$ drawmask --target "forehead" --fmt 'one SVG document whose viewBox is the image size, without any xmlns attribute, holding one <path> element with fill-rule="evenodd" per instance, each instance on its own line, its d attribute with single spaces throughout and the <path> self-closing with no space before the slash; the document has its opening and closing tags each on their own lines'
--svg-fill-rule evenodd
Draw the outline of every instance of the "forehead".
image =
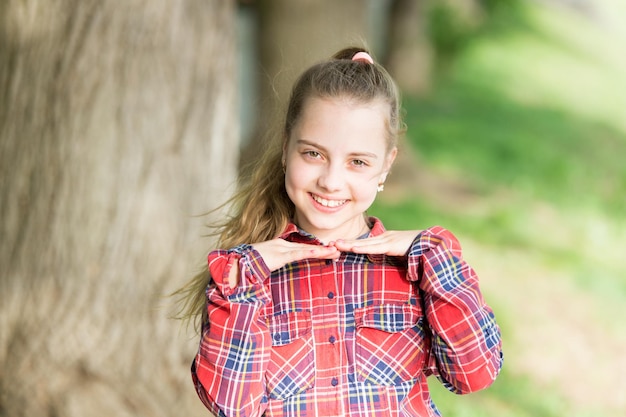
<svg viewBox="0 0 626 417">
<path fill-rule="evenodd" d="M 300 118 L 289 140 L 292 144 L 299 140 L 303 140 L 336 149 L 350 148 L 351 152 L 363 146 L 369 150 L 386 148 L 387 141 L 389 105 L 382 100 L 375 100 L 363 103 L 353 99 L 345 98 L 315 98 L 307 99 Z"/>
</svg>

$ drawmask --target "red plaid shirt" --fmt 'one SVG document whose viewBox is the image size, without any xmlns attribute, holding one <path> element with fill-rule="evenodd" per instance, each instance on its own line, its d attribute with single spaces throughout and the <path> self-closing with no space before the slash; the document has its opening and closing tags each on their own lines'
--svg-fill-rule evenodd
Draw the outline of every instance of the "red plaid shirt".
<svg viewBox="0 0 626 417">
<path fill-rule="evenodd" d="M 338 260 L 307 259 L 289 264 L 273 272 L 269 271 L 260 254 L 249 245 L 210 252 L 208 259 L 213 282 L 207 289 L 208 323 L 204 325 L 198 353 L 192 365 L 192 377 L 201 400 L 214 414 L 222 416 L 287 416 L 310 417 L 333 416 L 436 416 L 440 414 L 430 398 L 426 377 L 434 373 L 450 391 L 462 394 L 487 387 L 495 380 L 502 363 L 500 331 L 492 311 L 484 302 L 474 270 L 462 259 L 460 244 L 450 232 L 440 227 L 432 227 L 418 234 L 405 257 L 343 253 Z M 290 241 L 322 244 L 291 224 L 280 237 Z M 234 267 L 241 270 L 241 282 L 234 290 L 228 286 L 229 270 Z M 380 221 L 373 219 L 372 237 L 385 231 Z"/>
</svg>

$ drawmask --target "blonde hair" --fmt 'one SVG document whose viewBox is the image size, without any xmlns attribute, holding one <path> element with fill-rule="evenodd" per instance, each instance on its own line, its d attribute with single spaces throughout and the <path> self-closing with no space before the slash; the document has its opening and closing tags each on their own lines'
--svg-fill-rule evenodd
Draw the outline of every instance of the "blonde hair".
<svg viewBox="0 0 626 417">
<path fill-rule="evenodd" d="M 364 48 L 350 47 L 337 52 L 331 59 L 312 66 L 303 73 L 293 86 L 282 131 L 282 137 L 276 137 L 268 146 L 264 154 L 254 168 L 249 178 L 221 208 L 227 206 L 232 214 L 225 220 L 209 226 L 213 231 L 209 234 L 217 237 L 216 248 L 231 248 L 239 244 L 267 241 L 278 237 L 294 216 L 295 208 L 286 192 L 282 158 L 283 148 L 291 136 L 292 131 L 300 119 L 307 100 L 312 97 L 325 98 L 347 98 L 362 103 L 368 103 L 374 100 L 382 100 L 389 105 L 387 147 L 388 151 L 396 146 L 398 137 L 403 129 L 400 113 L 400 96 L 394 81 L 384 68 L 378 64 L 351 60 L 357 52 L 367 52 Z M 205 305 L 205 291 L 211 280 L 209 270 L 205 268 L 174 294 L 178 298 L 180 308 L 178 318 L 188 320 L 201 318 L 201 324 L 207 320 Z"/>
</svg>

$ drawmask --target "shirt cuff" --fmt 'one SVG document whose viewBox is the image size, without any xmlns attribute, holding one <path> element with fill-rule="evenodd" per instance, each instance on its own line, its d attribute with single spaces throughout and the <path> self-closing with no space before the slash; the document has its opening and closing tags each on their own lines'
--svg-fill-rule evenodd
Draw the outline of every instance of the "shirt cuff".
<svg viewBox="0 0 626 417">
<path fill-rule="evenodd" d="M 227 251 L 227 258 L 228 270 L 224 276 L 228 276 L 230 268 L 238 268 L 240 272 L 238 285 L 234 288 L 230 288 L 227 282 L 222 282 L 222 293 L 234 302 L 243 302 L 256 300 L 265 298 L 264 282 L 268 279 L 271 273 L 260 253 L 249 244 L 242 244 L 232 248 Z"/>
</svg>

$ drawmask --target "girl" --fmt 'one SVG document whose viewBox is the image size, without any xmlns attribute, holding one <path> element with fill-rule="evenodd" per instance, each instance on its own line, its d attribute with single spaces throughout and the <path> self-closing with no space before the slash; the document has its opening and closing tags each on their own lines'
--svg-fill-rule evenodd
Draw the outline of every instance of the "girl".
<svg viewBox="0 0 626 417">
<path fill-rule="evenodd" d="M 218 249 L 208 255 L 208 273 L 199 275 L 187 290 L 194 295 L 187 308 L 203 318 L 199 350 L 191 368 L 197 394 L 210 411 L 219 416 L 435 416 L 440 414 L 429 396 L 427 377 L 434 374 L 451 391 L 462 394 L 486 388 L 494 381 L 501 367 L 501 335 L 491 310 L 484 302 L 474 270 L 461 258 L 461 246 L 450 232 L 438 226 L 421 231 L 387 231 L 379 220 L 365 214 L 383 185 L 396 155 L 396 142 L 402 126 L 397 88 L 387 72 L 363 49 L 349 48 L 338 52 L 332 59 L 307 69 L 293 87 L 280 144 L 269 149 L 249 182 L 232 200 L 234 213 L 219 230 Z"/>
</svg>

